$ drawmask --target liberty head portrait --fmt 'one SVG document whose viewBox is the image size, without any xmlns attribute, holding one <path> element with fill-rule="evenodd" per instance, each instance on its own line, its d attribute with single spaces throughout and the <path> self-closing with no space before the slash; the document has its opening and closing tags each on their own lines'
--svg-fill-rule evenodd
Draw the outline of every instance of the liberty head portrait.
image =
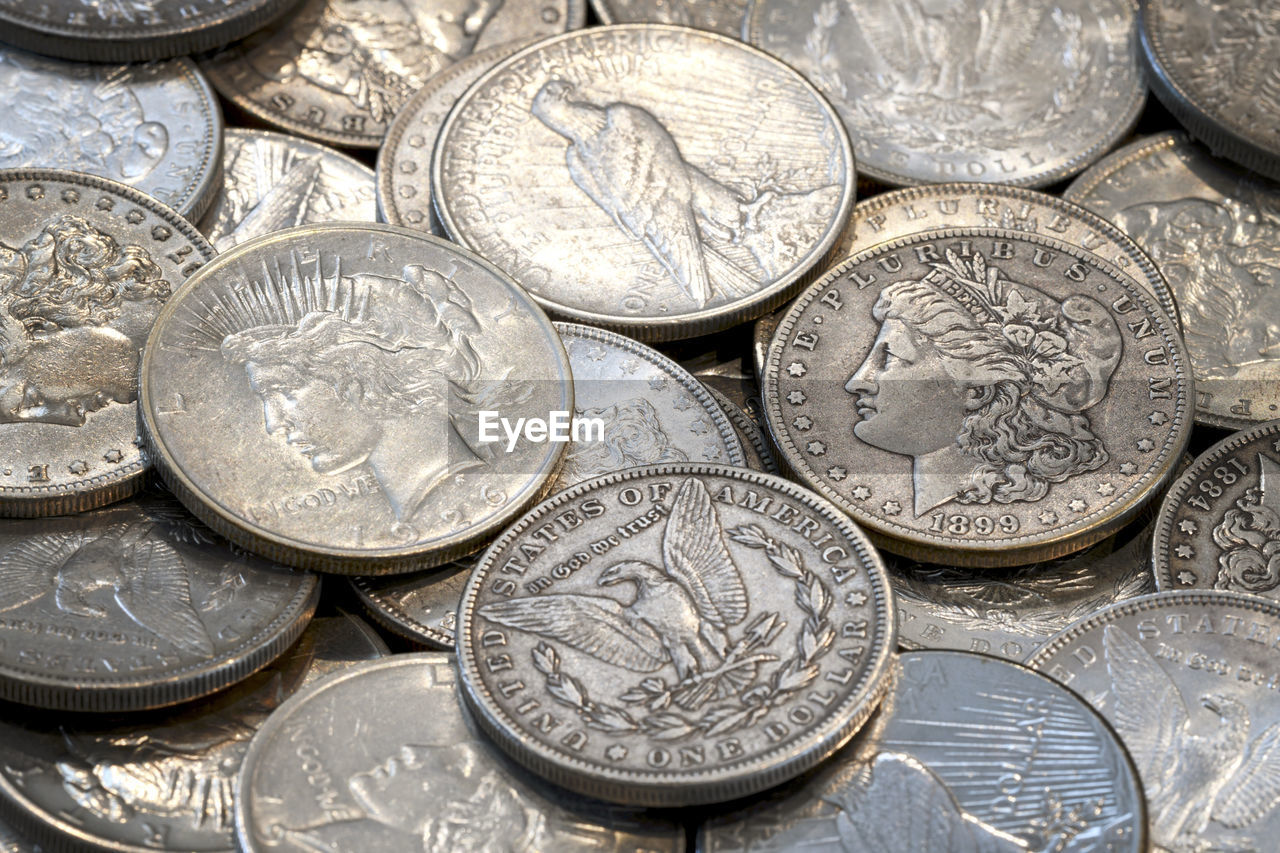
<svg viewBox="0 0 1280 853">
<path fill-rule="evenodd" d="M 44 226 L 37 235 L 18 248 L 0 244 L 0 423 L 34 422 L 72 426 L 84 426 L 90 414 L 114 403 L 133 403 L 138 397 L 137 377 L 140 355 L 153 322 L 171 290 L 160 269 L 143 247 L 121 244 L 80 217 L 65 214 Z"/>
<path fill-rule="evenodd" d="M 481 392 L 481 364 L 474 342 L 481 329 L 470 300 L 454 282 L 420 264 L 406 266 L 398 278 L 367 274 L 333 275 L 331 296 L 343 291 L 342 304 L 318 302 L 294 321 L 256 325 L 228 335 L 221 342 L 221 355 L 260 400 L 263 426 L 321 475 L 336 475 L 367 464 L 400 523 L 406 523 L 425 506 L 434 489 L 459 473 L 486 464 L 463 438 L 456 419 L 473 409 L 473 395 Z M 318 286 L 318 281 L 297 281 L 300 287 Z"/>
<path fill-rule="evenodd" d="M 948 251 L 946 264 L 938 263 L 922 279 L 897 281 L 883 288 L 871 312 L 880 326 L 873 346 L 844 386 L 856 405 L 855 436 L 869 446 L 912 457 L 915 516 L 953 500 L 967 505 L 1041 500 L 1052 485 L 1101 467 L 1110 459 L 1102 440 L 1095 435 L 1087 412 L 1108 394 L 1109 383 L 1123 352 L 1118 325 L 1101 303 L 1081 294 L 1059 301 L 1025 284 L 1012 282 L 980 255 L 967 259 Z"/>
</svg>

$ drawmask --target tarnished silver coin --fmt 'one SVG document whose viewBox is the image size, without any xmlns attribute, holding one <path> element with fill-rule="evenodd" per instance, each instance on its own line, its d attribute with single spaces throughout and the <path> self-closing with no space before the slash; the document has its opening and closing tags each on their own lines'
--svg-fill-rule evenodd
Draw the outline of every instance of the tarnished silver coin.
<svg viewBox="0 0 1280 853">
<path fill-rule="evenodd" d="M 1136 4 L 1131 0 L 1076 0 L 1022 3 L 1011 0 L 969 0 L 941 3 L 916 0 L 754 0 L 743 32 L 747 40 L 797 67 L 831 100 L 853 136 L 860 171 L 888 184 L 916 184 L 958 180 L 976 180 L 1042 187 L 1078 172 L 1121 140 L 1134 125 L 1146 98 L 1136 48 Z"/>
<path fill-rule="evenodd" d="M 743 26 L 751 0 L 591 0 L 591 5 L 601 20 L 606 24 L 623 23 L 654 23 L 671 24 L 712 31 L 735 38 L 741 37 Z"/>
<path fill-rule="evenodd" d="M 372 618 L 385 628 L 417 644 L 445 651 L 453 651 L 455 647 L 456 616 L 469 575 L 476 565 L 476 558 L 469 557 L 429 571 L 385 577 L 355 577 L 349 581 L 361 603 Z"/>
<path fill-rule="evenodd" d="M 379 224 L 338 223 L 304 226 L 268 235 L 224 253 L 188 281 L 163 309 L 143 359 L 140 407 L 144 439 L 161 476 L 192 511 L 233 542 L 287 564 L 351 574 L 393 573 L 437 566 L 476 550 L 549 489 L 567 447 L 548 427 L 573 411 L 573 384 L 561 339 L 538 306 L 501 271 L 468 251 L 416 231 Z M 527 424 L 539 420 L 541 433 L 525 428 L 515 443 L 504 443 L 499 426 Z"/>
<path fill-rule="evenodd" d="M 447 116 L 469 87 L 495 65 L 528 45 L 529 40 L 517 40 L 483 50 L 461 59 L 430 78 L 427 82 L 397 114 L 380 148 L 377 165 L 377 206 L 380 220 L 392 224 L 409 226 L 440 236 L 446 236 L 434 209 L 431 181 L 431 159 L 436 141 Z"/>
<path fill-rule="evenodd" d="M 284 700 L 309 683 L 361 661 L 386 657 L 390 651 L 369 627 L 354 617 L 344 615 L 314 619 L 297 642 L 273 664 L 235 686 L 197 704 L 150 714 L 90 718 L 31 713 L 7 714 L 0 724 L 0 811 L 49 850 L 158 851 L 189 853 L 235 850 L 233 808 L 238 771 L 252 735 Z"/>
<path fill-rule="evenodd" d="M 1272 0 L 1217 0 L 1213 2 L 1178 0 L 1142 0 L 1141 44 L 1152 91 L 1189 131 L 1218 154 L 1280 181 L 1280 62 L 1280 5 Z"/>
<path fill-rule="evenodd" d="M 38 707 L 86 711 L 121 711 L 160 707 L 203 696 L 246 677 L 280 655 L 302 633 L 316 605 L 320 587 L 314 576 L 277 567 L 228 547 L 166 494 L 146 491 L 133 500 L 84 515 L 8 522 L 0 531 L 0 698 Z"/>
<path fill-rule="evenodd" d="M 1215 157 L 1181 133 L 1168 133 L 1142 139 L 1111 154 L 1072 183 L 1065 196 L 1115 223 L 1149 253 L 1177 297 L 1196 384 L 1196 422 L 1236 430 L 1280 415 L 1280 280 L 1280 186 Z"/>
<path fill-rule="evenodd" d="M 475 51 L 519 39 L 553 35 L 584 26 L 586 0 L 304 0 L 295 11 L 278 23 L 202 61 L 202 66 L 222 95 L 238 107 L 277 128 L 334 145 L 378 149 L 396 113 L 432 77 Z"/>
<path fill-rule="evenodd" d="M 490 547 L 469 580 L 459 612 L 457 641 L 464 696 L 496 743 L 528 768 L 578 793 L 639 805 L 690 805 L 727 800 L 769 788 L 819 763 L 847 740 L 871 714 L 889 685 L 889 664 L 894 638 L 888 582 L 881 560 L 859 529 L 822 498 L 779 477 L 739 468 L 675 464 L 633 469 L 585 483 L 555 495 L 514 524 Z"/>
<path fill-rule="evenodd" d="M 43 0 L 37 4 L 23 0 L 0 0 L 0 39 L 38 53 L 80 61 L 109 62 L 135 62 L 181 56 L 219 47 L 242 37 L 269 23 L 294 5 L 292 0 L 87 0 Z"/>
<path fill-rule="evenodd" d="M 707 388 L 722 395 L 757 424 L 762 424 L 760 391 L 754 366 L 746 351 L 750 337 L 750 325 L 745 324 L 721 333 L 689 340 L 664 344 L 661 348 Z"/>
<path fill-rule="evenodd" d="M 186 278 L 214 256 L 214 250 L 193 226 L 171 209 L 130 187 L 74 171 L 0 169 L 0 356 L 4 377 L 0 385 L 0 515 L 28 517 L 82 511 L 126 497 L 141 488 L 147 466 L 136 444 L 139 360 L 149 332 L 164 303 Z"/>
<path fill-rule="evenodd" d="M 347 221 L 376 221 L 375 176 L 367 166 L 337 151 L 297 138 L 267 131 L 231 128 L 225 134 L 223 185 L 199 226 L 219 252 L 256 237 L 293 226 L 324 222 Z"/>
<path fill-rule="evenodd" d="M 285 702 L 253 738 L 240 777 L 236 811 L 237 841 L 244 853 L 322 851 L 333 853 L 452 853 L 487 850 L 642 853 L 679 853 L 684 850 L 684 829 L 667 818 L 620 809 L 566 794 L 511 764 L 476 728 L 458 701 L 453 656 L 437 652 L 395 657 L 358 666 L 316 684 Z M 354 742 L 331 733 L 358 733 Z"/>
<path fill-rule="evenodd" d="M 709 819 L 700 826 L 697 849 L 703 853 L 790 853 L 794 851 L 848 851 L 854 853 L 1024 853 L 1031 850 L 1058 853 L 1143 853 L 1147 850 L 1144 802 L 1137 773 L 1114 730 L 1080 698 L 1048 678 L 1015 665 L 979 655 L 950 651 L 926 651 L 901 654 L 899 678 L 865 731 L 816 772 L 731 813 Z"/>
<path fill-rule="evenodd" d="M 217 99 L 207 80 L 188 59 L 138 65 L 118 66 L 63 62 L 0 45 L 0 108 L 8 118 L 0 140 L 0 168 L 58 168 L 87 173 L 135 187 L 194 221 L 205 212 L 220 184 L 223 123 Z"/>
<path fill-rule="evenodd" d="M 452 238 L 494 260 L 553 314 L 653 341 L 690 337 L 738 324 L 780 304 L 830 251 L 854 201 L 854 164 L 847 133 L 829 104 L 793 69 L 737 40 L 685 28 L 637 24 L 598 28 L 544 40 L 507 59 L 474 84 L 448 118 L 436 146 L 431 181 L 442 223 Z"/>
<path fill-rule="evenodd" d="M 1152 560 L 1157 587 L 1162 590 L 1211 589 L 1261 595 L 1280 600 L 1280 421 L 1274 421 L 1233 434 L 1209 449 L 1172 485 L 1162 504 L 1156 526 Z"/>
<path fill-rule="evenodd" d="M 762 472 L 777 474 L 779 470 L 766 436 L 760 426 L 755 423 L 746 412 L 721 392 L 709 385 L 703 385 L 721 407 L 729 418 L 742 443 L 746 459 L 745 467 Z"/>
<path fill-rule="evenodd" d="M 1280 703 L 1275 702 L 1280 680 L 1274 662 L 1280 643 L 1280 604 L 1257 597 L 1218 592 L 1158 593 L 1118 604 L 1074 624 L 1044 646 L 1027 664 L 1079 693 L 1113 725 L 1137 766 L 1146 796 L 1151 841 L 1156 850 L 1184 853 L 1204 851 L 1259 851 L 1272 849 L 1280 823 L 1280 776 L 1276 772 L 1280 739 Z"/>
<path fill-rule="evenodd" d="M 1122 528 L 1168 481 L 1191 433 L 1191 383 L 1185 348 L 1175 325 L 1140 282 L 1090 252 L 1042 235 L 998 229 L 968 228 L 927 231 L 864 251 L 830 271 L 795 300 L 774 336 L 762 382 L 768 426 L 785 468 L 850 514 L 888 551 L 921 560 L 960 566 L 1010 566 L 1045 560 L 1080 549 Z"/>
</svg>

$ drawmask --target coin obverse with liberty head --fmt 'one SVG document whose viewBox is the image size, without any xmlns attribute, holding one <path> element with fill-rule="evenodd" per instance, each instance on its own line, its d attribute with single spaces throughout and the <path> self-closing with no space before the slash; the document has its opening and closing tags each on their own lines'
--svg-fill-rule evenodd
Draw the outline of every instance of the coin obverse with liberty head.
<svg viewBox="0 0 1280 853">
<path fill-rule="evenodd" d="M 510 279 L 476 256 L 428 235 L 391 226 L 346 223 L 298 227 L 251 241 L 221 255 L 205 275 L 193 277 L 162 314 L 142 369 L 142 422 L 149 449 L 164 478 L 193 511 L 237 544 L 289 564 L 346 573 L 377 574 L 437 566 L 473 550 L 547 490 L 566 448 L 566 442 L 525 440 L 510 446 L 485 439 L 479 424 L 488 416 L 549 419 L 554 412 L 573 412 L 573 394 L 565 348 L 545 315 Z"/>
</svg>

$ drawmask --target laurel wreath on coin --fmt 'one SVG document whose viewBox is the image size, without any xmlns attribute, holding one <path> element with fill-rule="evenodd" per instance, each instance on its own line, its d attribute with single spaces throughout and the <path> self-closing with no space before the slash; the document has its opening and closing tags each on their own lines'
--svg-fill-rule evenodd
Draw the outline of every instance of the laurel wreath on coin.
<svg viewBox="0 0 1280 853">
<path fill-rule="evenodd" d="M 639 717 L 623 707 L 592 701 L 580 681 L 562 670 L 560 657 L 552 646 L 543 641 L 530 653 L 535 667 L 544 676 L 547 690 L 558 703 L 574 709 L 591 729 L 618 734 L 640 732 L 659 740 L 674 741 L 698 734 L 717 737 L 748 727 L 819 677 L 818 662 L 832 650 L 836 634 L 827 616 L 832 600 L 831 592 L 816 575 L 805 568 L 799 550 L 768 537 L 760 526 L 746 525 L 728 531 L 732 540 L 747 547 L 764 551 L 776 573 L 794 581 L 796 603 L 805 616 L 796 643 L 796 653 L 777 667 L 762 684 L 741 691 L 731 703 L 718 705 L 695 717 L 670 710 L 674 699 L 701 683 L 720 678 L 730 672 L 776 660 L 775 656 L 755 651 L 769 644 L 786 626 L 775 613 L 767 613 L 753 623 L 715 671 L 693 675 L 680 684 L 668 685 L 663 678 L 647 678 L 621 695 L 621 701 L 630 706 L 643 705 L 650 712 Z"/>
</svg>

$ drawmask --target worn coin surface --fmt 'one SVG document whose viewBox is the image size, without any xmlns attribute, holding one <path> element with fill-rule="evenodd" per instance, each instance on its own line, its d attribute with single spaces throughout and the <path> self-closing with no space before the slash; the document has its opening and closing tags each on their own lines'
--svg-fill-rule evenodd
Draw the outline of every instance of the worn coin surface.
<svg viewBox="0 0 1280 853">
<path fill-rule="evenodd" d="M 583 794 L 640 805 L 691 805 L 732 799 L 776 785 L 825 759 L 862 725 L 887 689 L 894 637 L 887 577 L 879 557 L 858 528 L 826 501 L 782 478 L 737 467 L 677 464 L 628 470 L 571 488 L 547 500 L 507 530 L 488 550 L 469 580 L 459 612 L 457 643 L 464 695 L 484 728 L 506 752 L 544 777 Z"/>
<path fill-rule="evenodd" d="M 0 532 L 0 698 L 38 707 L 96 711 L 122 711 L 164 706 L 205 695 L 241 679 L 276 658 L 298 637 L 311 617 L 320 589 L 313 575 L 286 570 L 227 547 L 166 494 L 148 491 L 130 501 L 82 515 L 8 522 Z"/>
<path fill-rule="evenodd" d="M 392 224 L 409 226 L 440 236 L 446 236 L 434 209 L 431 181 L 431 159 L 436 141 L 447 116 L 469 87 L 495 65 L 528 45 L 529 40 L 516 40 L 476 52 L 454 63 L 432 77 L 397 114 L 379 151 L 377 167 L 377 205 L 380 220 Z"/>
<path fill-rule="evenodd" d="M 741 441 L 746 457 L 745 467 L 768 473 L 779 473 L 779 469 L 765 434 L 761 427 L 741 408 L 720 391 L 709 385 L 703 384 L 706 389 L 721 407 L 730 420 Z"/>
<path fill-rule="evenodd" d="M 131 62 L 180 56 L 219 47 L 253 32 L 289 9 L 293 0 L 89 0 L 43 0 L 37 4 L 25 0 L 0 0 L 0 39 L 43 54 L 81 61 L 108 62 Z"/>
<path fill-rule="evenodd" d="M 1015 665 L 979 655 L 950 651 L 927 651 L 901 654 L 899 678 L 865 731 L 819 770 L 734 812 L 707 820 L 700 828 L 697 849 L 703 853 L 760 853 L 819 850 L 889 853 L 1017 853 L 1027 851 L 1138 853 L 1147 850 L 1142 789 L 1135 769 L 1112 728 L 1081 699 L 1048 678 Z"/>
<path fill-rule="evenodd" d="M 1142 7 L 1141 43 L 1152 91 L 1185 127 L 1219 154 L 1280 181 L 1280 69 L 1280 5 L 1272 0 L 1230 0 L 1208 3 L 1179 0 L 1144 0 Z"/>
<path fill-rule="evenodd" d="M 1132 0 L 1070 0 L 1058 3 L 993 0 L 935 3 L 918 0 L 754 0 L 743 32 L 748 40 L 795 66 L 830 98 L 853 136 L 860 171 L 888 184 L 915 184 L 957 180 L 977 180 L 1042 187 L 1080 171 L 1125 136 L 1135 123 L 1146 97 L 1135 45 L 1136 5 Z"/>
<path fill-rule="evenodd" d="M 712 31 L 740 39 L 750 0 L 591 0 L 591 5 L 601 20 L 606 24 L 621 23 L 656 23 L 671 24 Z"/>
<path fill-rule="evenodd" d="M 224 138 L 224 182 L 199 227 L 218 251 L 224 251 L 249 239 L 297 225 L 341 221 L 375 221 L 376 214 L 374 174 L 367 166 L 337 151 L 294 137 L 268 131 L 230 128 Z"/>
<path fill-rule="evenodd" d="M 1157 587 L 1162 590 L 1214 589 L 1280 598 L 1280 421 L 1274 421 L 1233 434 L 1209 449 L 1174 483 L 1162 503 L 1156 526 L 1152 560 Z"/>
<path fill-rule="evenodd" d="M 1174 324 L 1139 281 L 1085 250 L 1039 234 L 974 228 L 941 229 L 882 244 L 849 259 L 814 283 L 793 303 L 770 345 L 762 389 L 768 426 L 785 467 L 851 515 L 887 550 L 919 560 L 962 566 L 1010 566 L 1048 559 L 1083 548 L 1122 528 L 1168 482 L 1191 430 L 1191 383 L 1185 348 Z"/>
<path fill-rule="evenodd" d="M 770 56 L 726 37 L 675 26 L 633 24 L 590 29 L 539 42 L 503 62 L 474 84 L 446 121 L 435 149 L 431 181 L 441 221 L 452 238 L 494 260 L 554 315 L 620 331 L 642 340 L 668 340 L 699 335 L 751 319 L 783 301 L 831 249 L 854 201 L 854 166 L 847 133 L 829 104 L 796 72 Z"/>
<path fill-rule="evenodd" d="M 0 389 L 0 515 L 29 517 L 81 511 L 125 497 L 141 488 L 147 466 L 136 444 L 139 357 L 153 322 L 172 293 L 215 252 L 187 220 L 145 194 L 121 184 L 68 170 L 0 170 L 0 359 L 5 364 Z"/>
<path fill-rule="evenodd" d="M 666 819 L 587 801 L 546 784 L 508 761 L 474 725 L 458 700 L 453 656 L 433 651 L 359 665 L 302 691 L 282 705 L 253 738 L 241 772 L 236 811 L 237 839 L 242 851 L 331 851 L 335 853 L 401 853 L 412 850 L 428 853 L 500 849 L 540 851 L 615 851 L 619 853 L 680 853 L 684 848 L 684 828 Z M 324 768 L 323 799 L 316 797 L 316 767 Z M 359 733 L 354 740 L 327 736 L 335 732 Z"/>
<path fill-rule="evenodd" d="M 0 108 L 8 118 L 0 151 L 0 168 L 60 168 L 87 173 L 130 185 L 168 205 L 193 221 L 205 212 L 220 184 L 223 122 L 214 91 L 194 63 L 186 59 L 137 65 L 118 66 L 65 62 L 0 45 Z"/>
<path fill-rule="evenodd" d="M 1237 430 L 1280 415 L 1280 296 L 1280 186 L 1216 157 L 1182 133 L 1166 133 L 1140 140 L 1112 154 L 1072 182 L 1065 197 L 1112 221 L 1148 252 L 1176 295 L 1196 383 L 1196 421 L 1206 425 Z"/>
<path fill-rule="evenodd" d="M 543 494 L 559 468 L 567 443 L 548 439 L 547 422 L 573 410 L 573 388 L 564 347 L 549 320 L 516 284 L 486 261 L 438 238 L 385 224 L 334 223 L 295 227 L 234 248 L 194 275 L 162 311 L 143 361 L 140 407 L 145 442 L 163 478 L 196 514 L 235 543 L 290 565 L 354 574 L 398 573 L 443 564 L 473 551 Z M 512 446 L 485 434 L 484 419 L 542 421 L 541 441 L 529 430 Z"/>
<path fill-rule="evenodd" d="M 1280 675 L 1274 662 L 1280 646 L 1280 605 L 1262 598 L 1221 592 L 1171 592 L 1151 595 L 1114 605 L 1067 628 L 1029 660 L 1028 665 L 1061 682 L 1091 703 L 1114 727 L 1137 766 L 1146 796 L 1151 840 L 1156 849 L 1173 852 L 1270 850 L 1280 825 L 1280 785 L 1277 781 L 1275 744 L 1280 740 Z"/>
<path fill-rule="evenodd" d="M 378 149 L 396 113 L 429 79 L 473 52 L 518 39 L 558 34 L 585 24 L 586 0 L 446 0 L 305 0 L 286 19 L 203 61 L 202 66 L 223 96 L 244 110 L 275 127 L 334 145 Z"/>
<path fill-rule="evenodd" d="M 413 642 L 435 649 L 452 652 L 455 647 L 456 614 L 470 573 L 476 565 L 476 558 L 469 557 L 429 571 L 382 577 L 354 577 L 350 582 L 361 603 L 372 618 L 385 628 Z"/>
<path fill-rule="evenodd" d="M 273 664 L 226 691 L 198 703 L 149 714 L 88 718 L 10 710 L 0 724 L 0 811 L 49 849 L 175 852 L 234 851 L 233 803 L 238 771 L 252 735 L 286 698 L 315 680 L 361 661 L 384 657 L 390 652 L 369 626 L 354 617 L 343 615 L 314 619 L 293 646 Z"/>
</svg>

